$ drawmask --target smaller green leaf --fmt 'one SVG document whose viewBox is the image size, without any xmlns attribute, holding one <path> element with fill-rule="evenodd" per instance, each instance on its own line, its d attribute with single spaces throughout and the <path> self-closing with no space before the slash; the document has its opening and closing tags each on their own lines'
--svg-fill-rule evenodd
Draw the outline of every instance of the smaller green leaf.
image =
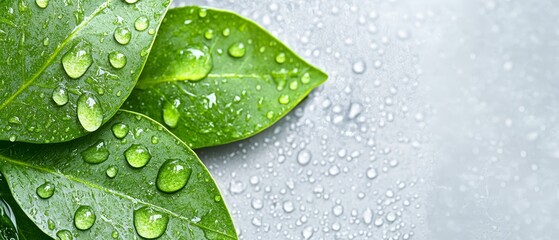
<svg viewBox="0 0 559 240">
<path fill-rule="evenodd" d="M 165 239 L 237 239 L 233 224 L 217 187 L 207 170 L 192 150 L 158 123 L 142 115 L 126 111 L 119 111 L 112 120 L 95 132 L 82 138 L 65 143 L 42 145 L 0 142 L 0 172 L 5 176 L 14 198 L 25 213 L 41 230 L 53 238 L 68 236 L 78 239 L 109 239 L 113 238 L 126 239 L 151 239 L 161 237 Z"/>
<path fill-rule="evenodd" d="M 195 7 L 184 7 L 170 10 L 164 20 L 138 84 L 123 107 L 143 113 L 166 125 L 176 135 L 194 148 L 218 145 L 246 138 L 264 130 L 285 115 L 307 96 L 311 90 L 317 87 L 327 79 L 327 75 L 304 61 L 284 45 L 256 24 L 231 12 Z"/>
</svg>

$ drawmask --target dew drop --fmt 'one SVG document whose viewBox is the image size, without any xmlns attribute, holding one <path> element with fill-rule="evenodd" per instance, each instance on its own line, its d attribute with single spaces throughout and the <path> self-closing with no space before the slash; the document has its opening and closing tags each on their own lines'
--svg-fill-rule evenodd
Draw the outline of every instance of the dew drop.
<svg viewBox="0 0 559 240">
<path fill-rule="evenodd" d="M 198 14 L 200 18 L 203 18 L 207 16 L 207 10 L 202 8 L 203 9 L 200 9 Z"/>
<path fill-rule="evenodd" d="M 110 154 L 109 151 L 105 145 L 104 141 L 100 140 L 93 145 L 88 148 L 82 152 L 81 151 L 81 155 L 84 161 L 91 164 L 98 164 L 103 162 L 107 160 Z"/>
<path fill-rule="evenodd" d="M 174 78 L 178 80 L 186 80 L 197 81 L 202 79 L 206 77 L 209 73 L 213 67 L 213 62 L 212 57 L 210 53 L 210 49 L 204 45 L 191 45 L 184 49 L 178 51 L 175 60 L 175 62 L 172 67 L 167 68 L 165 74 L 170 75 Z"/>
<path fill-rule="evenodd" d="M 59 86 L 53 91 L 52 96 L 53 101 L 59 106 L 61 106 L 65 105 L 68 101 L 69 100 L 67 91 L 65 87 L 61 86 Z"/>
<path fill-rule="evenodd" d="M 102 125 L 103 119 L 103 111 L 100 104 L 99 104 L 97 99 L 94 95 L 86 93 L 81 95 L 78 99 L 77 104 L 77 113 L 79 121 L 84 129 L 89 132 L 92 132 L 96 130 Z"/>
<path fill-rule="evenodd" d="M 45 182 L 45 183 L 39 186 L 36 190 L 37 195 L 41 198 L 43 199 L 47 199 L 51 198 L 54 194 L 55 190 L 55 186 L 51 183 L 49 182 Z"/>
<path fill-rule="evenodd" d="M 289 201 L 285 201 L 284 203 L 283 201 L 282 207 L 284 211 L 284 212 L 289 213 L 293 212 L 295 208 L 293 202 Z"/>
<path fill-rule="evenodd" d="M 121 27 L 118 28 L 114 30 L 114 37 L 117 42 L 122 45 L 125 45 L 129 43 L 131 38 L 131 33 L 129 29 Z"/>
<path fill-rule="evenodd" d="M 275 115 L 273 111 L 270 111 L 266 113 L 266 117 L 271 120 L 272 118 L 273 120 L 274 115 Z"/>
<path fill-rule="evenodd" d="M 365 72 L 366 68 L 365 62 L 363 61 L 358 61 L 354 63 L 353 64 L 352 69 L 354 73 L 359 74 L 361 74 Z"/>
<path fill-rule="evenodd" d="M 124 138 L 128 133 L 129 132 L 129 128 L 127 124 L 121 123 L 115 123 L 111 128 L 112 131 L 114 136 L 120 139 Z"/>
<path fill-rule="evenodd" d="M 296 90 L 298 87 L 298 82 L 296 81 L 294 81 L 289 84 L 289 88 L 292 90 Z"/>
<path fill-rule="evenodd" d="M 36 0 L 35 2 L 37 5 L 39 7 L 43 9 L 44 9 L 48 6 L 49 2 L 49 0 Z"/>
<path fill-rule="evenodd" d="M 108 177 L 112 179 L 116 177 L 118 173 L 118 168 L 116 166 L 112 166 L 112 165 L 106 169 L 106 173 L 107 177 Z"/>
<path fill-rule="evenodd" d="M 142 31 L 146 30 L 149 26 L 149 22 L 148 18 L 144 16 L 139 16 L 135 21 L 134 25 L 136 30 L 138 31 Z"/>
<path fill-rule="evenodd" d="M 306 165 L 311 161 L 312 157 L 310 150 L 304 149 L 300 151 L 299 152 L 297 156 L 297 161 L 301 166 L 305 166 Z"/>
<path fill-rule="evenodd" d="M 301 82 L 304 84 L 305 84 L 309 83 L 311 79 L 310 80 L 310 75 L 309 73 L 305 73 L 301 78 Z"/>
<path fill-rule="evenodd" d="M 177 159 L 170 159 L 163 163 L 163 164 L 159 170 L 156 181 L 157 187 L 160 191 L 167 193 L 173 193 L 178 191 L 185 187 L 190 177 L 192 170 L 185 162 Z"/>
<path fill-rule="evenodd" d="M 281 52 L 283 53 L 279 53 L 276 57 L 275 59 L 277 63 L 281 64 L 285 62 L 286 58 L 286 57 L 285 53 Z"/>
<path fill-rule="evenodd" d="M 210 29 L 206 31 L 204 35 L 204 36 L 207 40 L 211 40 L 213 38 L 214 34 L 213 30 Z"/>
<path fill-rule="evenodd" d="M 171 128 L 175 128 L 177 125 L 180 117 L 180 113 L 178 109 L 180 102 L 179 100 L 176 100 L 172 103 L 167 102 L 164 104 L 163 113 L 163 119 L 166 125 L 170 127 Z"/>
<path fill-rule="evenodd" d="M 168 216 L 153 209 L 148 207 L 143 207 L 134 211 L 134 225 L 137 233 L 142 237 L 148 239 L 153 239 L 161 237 L 164 233 L 166 231 L 169 220 Z"/>
<path fill-rule="evenodd" d="M 90 229 L 94 224 L 96 220 L 96 216 L 93 210 L 90 206 L 80 206 L 76 211 L 74 217 L 74 224 L 77 229 L 84 231 Z"/>
<path fill-rule="evenodd" d="M 130 166 L 134 168 L 141 168 L 147 165 L 152 156 L 147 148 L 143 146 L 138 144 L 134 144 L 125 151 L 125 157 Z"/>
<path fill-rule="evenodd" d="M 231 45 L 228 50 L 229 55 L 235 58 L 240 58 L 244 56 L 246 52 L 246 49 L 244 43 L 240 42 L 239 42 Z"/>
<path fill-rule="evenodd" d="M 223 36 L 225 36 L 226 37 L 230 35 L 230 29 L 229 28 L 225 28 L 222 32 Z"/>
<path fill-rule="evenodd" d="M 125 55 L 122 53 L 118 52 L 114 51 L 116 52 L 111 52 L 109 55 L 109 61 L 112 67 L 119 69 L 123 68 L 126 64 L 127 63 L 127 59 Z"/>
<path fill-rule="evenodd" d="M 82 40 L 72 47 L 69 51 L 65 53 L 61 60 L 64 69 L 66 73 L 70 78 L 75 79 L 79 78 L 85 74 L 85 73 L 92 64 L 93 63 L 93 59 L 91 55 L 91 45 L 89 42 Z"/>
<path fill-rule="evenodd" d="M 290 99 L 289 100 L 289 95 L 283 94 L 279 97 L 278 101 L 279 103 L 284 105 L 289 103 Z"/>
<path fill-rule="evenodd" d="M 67 230 L 61 230 L 57 232 L 56 235 L 59 238 L 57 239 L 64 240 L 73 240 L 73 236 L 71 232 Z"/>
<path fill-rule="evenodd" d="M 378 175 L 377 170 L 374 168 L 369 168 L 366 172 L 366 174 L 367 178 L 371 179 L 375 179 Z"/>
</svg>

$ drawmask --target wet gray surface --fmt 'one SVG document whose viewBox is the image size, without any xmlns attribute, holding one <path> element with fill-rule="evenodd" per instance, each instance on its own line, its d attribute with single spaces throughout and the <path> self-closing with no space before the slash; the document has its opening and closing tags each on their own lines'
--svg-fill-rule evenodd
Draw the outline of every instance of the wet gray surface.
<svg viewBox="0 0 559 240">
<path fill-rule="evenodd" d="M 559 171 L 559 128 L 557 124 L 559 100 L 556 96 L 559 91 L 559 2 L 553 0 L 537 1 L 504 0 L 498 1 L 393 0 L 349 1 L 177 1 L 175 5 L 187 3 L 233 10 L 259 23 L 309 61 L 329 73 L 330 79 L 294 111 L 272 128 L 247 141 L 198 151 L 220 185 L 242 239 L 556 239 L 559 233 Z"/>
</svg>

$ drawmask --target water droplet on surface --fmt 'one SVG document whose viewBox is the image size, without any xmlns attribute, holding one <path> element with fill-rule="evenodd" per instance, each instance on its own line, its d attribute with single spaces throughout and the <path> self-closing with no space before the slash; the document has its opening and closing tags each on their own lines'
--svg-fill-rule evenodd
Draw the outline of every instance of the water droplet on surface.
<svg viewBox="0 0 559 240">
<path fill-rule="evenodd" d="M 180 101 L 176 100 L 172 103 L 167 102 L 164 104 L 163 113 L 163 119 L 166 125 L 170 127 L 171 128 L 175 128 L 177 125 L 180 117 L 180 113 L 178 109 L 179 105 L 180 105 Z"/>
<path fill-rule="evenodd" d="M 199 10 L 199 14 L 198 12 L 199 17 L 203 18 L 207 16 L 207 10 L 203 8 Z"/>
<path fill-rule="evenodd" d="M 204 36 L 207 40 L 211 40 L 213 38 L 214 34 L 213 30 L 210 29 L 206 31 L 204 35 Z"/>
<path fill-rule="evenodd" d="M 65 53 L 61 60 L 64 69 L 66 73 L 70 78 L 75 79 L 79 78 L 85 74 L 85 73 L 92 64 L 93 63 L 93 59 L 91 55 L 91 45 L 89 42 L 82 40 L 75 45 L 69 51 Z"/>
<path fill-rule="evenodd" d="M 54 194 L 55 190 L 55 186 L 51 183 L 49 182 L 45 182 L 45 183 L 39 186 L 36 190 L 37 195 L 41 198 L 43 199 L 47 199 L 51 198 Z"/>
<path fill-rule="evenodd" d="M 296 81 L 294 81 L 289 84 L 289 88 L 292 90 L 296 90 L 298 87 L 298 82 Z"/>
<path fill-rule="evenodd" d="M 266 113 L 266 117 L 271 120 L 272 120 L 275 114 L 273 111 L 270 111 Z"/>
<path fill-rule="evenodd" d="M 119 44 L 124 45 L 128 44 L 129 43 L 131 38 L 131 34 L 132 34 L 130 30 L 126 28 L 120 27 L 114 30 L 114 38 Z"/>
<path fill-rule="evenodd" d="M 98 102 L 97 98 L 92 94 L 87 93 L 82 95 L 78 98 L 77 105 L 77 113 L 79 121 L 82 126 L 86 131 L 91 132 L 95 131 L 102 125 L 103 119 L 103 111 L 100 104 Z"/>
<path fill-rule="evenodd" d="M 114 136 L 120 139 L 125 138 L 129 131 L 129 127 L 127 124 L 121 123 L 115 123 L 111 128 L 112 131 Z"/>
<path fill-rule="evenodd" d="M 293 212 L 295 208 L 293 202 L 289 201 L 285 201 L 284 203 L 283 201 L 282 207 L 284 211 L 284 212 L 289 213 Z"/>
<path fill-rule="evenodd" d="M 96 215 L 93 210 L 90 206 L 80 206 L 76 211 L 74 217 L 74 224 L 77 229 L 84 231 L 90 229 L 94 224 L 96 220 Z"/>
<path fill-rule="evenodd" d="M 184 49 L 178 51 L 173 68 L 169 68 L 168 73 L 166 74 L 172 75 L 175 79 L 182 80 L 188 80 L 195 81 L 200 80 L 206 77 L 209 73 L 213 67 L 213 63 L 212 56 L 208 47 L 204 45 L 191 45 Z"/>
<path fill-rule="evenodd" d="M 297 156 L 297 161 L 301 166 L 305 166 L 306 165 L 311 161 L 312 157 L 310 150 L 304 149 L 300 151 L 299 152 Z"/>
<path fill-rule="evenodd" d="M 185 162 L 177 159 L 172 159 L 165 161 L 159 170 L 156 181 L 157 187 L 160 191 L 167 193 L 173 193 L 178 191 L 185 187 L 189 179 L 192 172 L 192 169 L 188 167 Z"/>
<path fill-rule="evenodd" d="M 313 231 L 312 227 L 308 226 L 309 227 L 304 228 L 302 232 L 303 239 L 305 240 L 309 240 L 313 235 Z"/>
<path fill-rule="evenodd" d="M 114 51 L 116 52 L 111 52 L 109 55 L 109 61 L 112 67 L 119 69 L 123 68 L 126 64 L 127 63 L 127 59 L 125 55 L 122 53 L 118 52 Z"/>
<path fill-rule="evenodd" d="M 106 169 L 106 173 L 107 177 L 111 178 L 111 179 L 116 177 L 118 173 L 118 168 L 115 166 L 110 166 L 110 167 Z"/>
<path fill-rule="evenodd" d="M 57 232 L 56 235 L 57 236 L 59 240 L 73 240 L 73 236 L 71 232 L 67 230 L 61 230 Z"/>
<path fill-rule="evenodd" d="M 301 82 L 304 84 L 306 84 L 310 82 L 311 78 L 310 79 L 310 75 L 309 73 L 305 73 L 301 78 Z"/>
<path fill-rule="evenodd" d="M 141 168 L 147 165 L 152 156 L 147 148 L 143 146 L 138 144 L 134 144 L 125 151 L 125 157 L 129 165 L 133 167 L 134 168 Z"/>
<path fill-rule="evenodd" d="M 289 95 L 283 94 L 279 97 L 278 101 L 279 103 L 284 105 L 289 103 L 290 99 L 289 100 Z"/>
<path fill-rule="evenodd" d="M 53 91 L 52 96 L 53 101 L 59 106 L 61 106 L 65 105 L 68 101 L 69 100 L 67 91 L 65 87 L 61 86 L 59 86 Z"/>
<path fill-rule="evenodd" d="M 245 45 L 241 42 L 237 43 L 235 43 L 230 46 L 228 50 L 229 55 L 235 58 L 240 58 L 244 56 L 246 52 L 246 50 Z"/>
<path fill-rule="evenodd" d="M 36 0 L 35 2 L 37 5 L 39 7 L 43 9 L 44 9 L 48 6 L 49 2 L 49 0 Z"/>
<path fill-rule="evenodd" d="M 84 161 L 91 164 L 98 164 L 103 162 L 107 160 L 110 154 L 108 149 L 105 145 L 104 141 L 100 140 L 93 145 L 88 148 L 82 152 L 81 151 L 81 155 Z"/>
<path fill-rule="evenodd" d="M 386 215 L 386 220 L 391 223 L 395 221 L 397 217 L 395 213 L 393 212 L 391 212 Z"/>
<path fill-rule="evenodd" d="M 139 16 L 135 21 L 134 25 L 136 30 L 138 31 L 142 31 L 146 30 L 149 26 L 149 22 L 148 18 L 144 16 Z"/>
<path fill-rule="evenodd" d="M 366 68 L 365 62 L 363 61 L 358 61 L 354 63 L 353 62 L 352 68 L 353 72 L 357 74 L 361 74 L 365 72 Z"/>
<path fill-rule="evenodd" d="M 148 207 L 142 207 L 134 212 L 134 225 L 137 233 L 142 237 L 148 239 L 153 239 L 161 237 L 164 233 L 166 231 L 169 220 L 168 216 L 153 209 Z"/>
<path fill-rule="evenodd" d="M 363 213 L 363 221 L 367 224 L 368 224 L 372 223 L 373 213 L 371 209 L 369 208 L 367 208 Z"/>
<path fill-rule="evenodd" d="M 285 53 L 281 52 L 283 53 L 279 53 L 276 57 L 275 59 L 277 63 L 281 64 L 285 62 L 286 58 L 286 57 Z"/>
<path fill-rule="evenodd" d="M 124 0 L 126 3 L 133 4 L 139 1 L 140 0 Z"/>
<path fill-rule="evenodd" d="M 378 176 L 377 171 L 375 168 L 369 168 L 366 172 L 366 174 L 367 178 L 371 179 L 375 179 Z"/>
<path fill-rule="evenodd" d="M 223 36 L 225 36 L 226 37 L 230 35 L 230 29 L 229 28 L 225 28 L 222 32 Z"/>
</svg>

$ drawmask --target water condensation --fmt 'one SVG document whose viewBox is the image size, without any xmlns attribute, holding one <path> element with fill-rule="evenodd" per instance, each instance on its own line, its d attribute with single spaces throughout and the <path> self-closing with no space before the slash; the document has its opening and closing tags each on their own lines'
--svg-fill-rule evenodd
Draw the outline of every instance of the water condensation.
<svg viewBox="0 0 559 240">
<path fill-rule="evenodd" d="M 242 239 L 556 239 L 559 234 L 559 224 L 554 218 L 559 215 L 559 130 L 557 126 L 559 82 L 559 31 L 557 25 L 559 2 L 550 0 L 536 1 L 446 1 L 442 0 L 300 1 L 177 1 L 175 5 L 203 5 L 232 10 L 259 23 L 306 59 L 329 74 L 329 80 L 285 118 L 263 133 L 242 142 L 198 151 L 220 186 Z"/>
</svg>

